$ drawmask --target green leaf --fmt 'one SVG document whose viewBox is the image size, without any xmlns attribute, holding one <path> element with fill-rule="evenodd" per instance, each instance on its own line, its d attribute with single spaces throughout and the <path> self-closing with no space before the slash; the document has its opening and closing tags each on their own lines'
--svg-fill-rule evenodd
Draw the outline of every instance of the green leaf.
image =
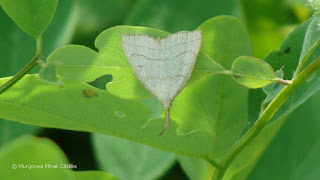
<svg viewBox="0 0 320 180">
<path fill-rule="evenodd" d="M 261 137 L 255 140 L 260 141 L 261 145 L 260 153 L 255 156 L 260 156 L 263 149 L 267 146 L 274 135 L 275 135 L 290 113 L 294 111 L 297 107 L 303 103 L 319 89 L 320 79 L 320 75 L 318 70 L 315 75 L 297 89 L 285 103 L 277 112 L 263 132 L 267 133 L 269 138 Z M 283 42 L 279 49 L 271 53 L 267 56 L 265 60 L 271 64 L 274 69 L 279 69 L 283 66 L 284 75 L 293 74 L 296 67 L 299 62 L 300 54 L 306 31 L 307 28 L 310 21 L 308 21 L 300 26 L 291 33 L 289 35 Z M 258 97 L 265 92 L 260 91 L 251 91 L 252 95 L 250 101 L 250 106 L 258 107 L 259 110 L 259 104 L 264 100 Z M 247 149 L 252 149 L 255 145 L 255 143 L 251 143 Z M 288 53 L 283 52 L 290 46 L 291 51 Z M 250 116 L 257 116 L 257 114 L 250 114 Z M 318 49 L 315 53 L 320 53 Z M 250 119 L 257 119 L 254 117 Z M 241 157 L 238 158 L 241 159 Z"/>
<path fill-rule="evenodd" d="M 1 3 L 2 7 L 15 23 L 23 30 L 30 35 L 34 37 L 40 37 L 49 25 L 53 19 L 58 2 L 58 0 L 2 0 Z"/>
<path fill-rule="evenodd" d="M 272 83 L 273 81 L 277 79 L 277 78 L 271 66 L 267 63 L 261 60 L 251 57 L 246 56 L 242 56 L 242 57 L 237 58 L 233 63 L 231 70 L 232 75 L 236 81 L 240 84 L 245 86 L 249 88 L 259 88 L 267 85 Z"/>
<path fill-rule="evenodd" d="M 299 61 L 300 54 L 294 52 L 286 53 L 291 56 L 280 53 L 283 46 L 290 46 L 293 51 L 301 52 L 301 46 L 302 42 L 306 39 L 307 35 L 305 29 L 309 22 L 304 23 L 306 24 L 301 25 L 297 30 L 290 34 L 287 38 L 282 44 L 279 50 L 273 52 L 268 55 L 265 59 L 265 61 L 272 65 L 273 69 L 281 69 L 283 66 L 284 75 L 286 75 L 286 71 L 289 71 L 288 74 L 293 74 L 294 70 L 295 70 L 294 65 L 296 68 Z M 303 103 L 310 97 L 318 90 L 320 89 L 320 72 L 319 70 L 314 73 L 314 75 L 310 78 L 302 85 L 296 90 L 286 102 L 278 111 L 272 119 L 272 121 L 283 118 L 292 112 L 296 108 Z M 310 61 L 317 57 L 316 54 L 320 54 L 320 49 L 317 48 L 313 55 L 312 55 Z"/>
<path fill-rule="evenodd" d="M 320 93 L 318 92 L 299 107 L 289 116 L 283 126 L 279 131 L 279 132 L 266 150 L 247 180 L 253 180 L 257 179 L 262 180 L 267 180 L 271 179 L 276 180 L 290 179 L 297 180 L 301 180 L 305 179 L 312 180 L 317 180 L 320 176 L 319 168 L 320 164 L 320 153 L 319 155 L 320 148 L 319 139 L 320 123 L 319 119 L 320 115 L 318 107 L 320 106 Z"/>
<path fill-rule="evenodd" d="M 62 179 L 71 180 L 88 178 L 99 177 L 106 180 L 113 180 L 118 179 L 111 175 L 106 173 L 98 172 L 75 172 L 68 168 L 60 168 L 63 166 L 70 165 L 67 158 L 57 145 L 52 142 L 51 140 L 33 137 L 31 136 L 25 136 L 5 145 L 1 150 L 0 148 L 0 169 L 1 177 L 5 179 L 24 179 L 26 178 L 35 180 L 50 179 Z M 52 167 L 56 165 L 56 168 Z"/>
<path fill-rule="evenodd" d="M 307 28 L 310 23 L 310 20 L 299 26 L 287 36 L 285 40 L 282 43 L 278 50 L 272 52 L 266 57 L 266 61 L 275 69 L 282 69 L 285 79 L 291 79 L 296 68 L 299 62 L 299 60 L 306 31 Z M 258 117 L 260 110 L 261 105 L 266 98 L 265 93 L 259 90 L 251 90 L 249 96 L 249 109 L 252 109 L 249 112 L 249 120 L 250 122 L 248 128 L 250 128 Z M 288 48 L 291 52 L 286 53 Z"/>
<path fill-rule="evenodd" d="M 147 34 L 156 37 L 166 37 L 170 33 L 155 29 L 142 27 L 124 26 L 118 26 L 109 29 L 101 33 L 97 38 L 95 42 L 96 47 L 99 49 L 99 53 L 84 46 L 76 45 L 70 45 L 60 48 L 52 53 L 48 59 L 48 63 L 53 62 L 57 63 L 57 74 L 66 79 L 82 82 L 90 82 L 106 74 L 112 74 L 113 78 L 113 82 L 107 84 L 107 88 L 110 93 L 125 98 L 143 98 L 152 96 L 149 93 L 135 76 L 133 70 L 125 56 L 120 45 L 121 39 L 121 34 Z M 192 76 L 189 81 L 189 84 L 201 78 L 202 76 L 224 72 L 224 68 L 219 64 L 214 61 L 204 53 L 200 52 L 194 68 Z"/>
<path fill-rule="evenodd" d="M 76 171 L 75 173 L 74 171 L 75 180 L 118 180 L 120 179 L 110 174 L 104 172 L 96 171 Z"/>
<path fill-rule="evenodd" d="M 157 149 L 151 147 L 115 137 L 98 134 L 94 134 L 93 139 L 94 147 L 97 159 L 103 170 L 111 173 L 123 180 L 148 180 L 159 179 L 160 176 L 172 166 L 176 159 L 174 154 Z"/>
<path fill-rule="evenodd" d="M 210 163 L 202 159 L 178 155 L 178 159 L 183 169 L 188 176 L 191 180 L 198 180 L 202 179 L 204 180 L 208 179 L 212 179 L 212 174 L 213 176 L 214 169 Z"/>
<path fill-rule="evenodd" d="M 193 30 L 199 26 L 203 22 L 213 17 L 220 15 L 234 15 L 240 17 L 240 6 L 238 6 L 237 0 L 219 1 L 208 0 L 186 1 L 177 0 L 177 1 L 168 0 L 154 1 L 142 0 L 138 0 L 134 5 L 131 11 L 128 13 L 127 18 L 124 24 L 128 24 L 138 26 L 152 27 L 165 30 L 169 32 L 175 32 L 185 30 Z"/>
<path fill-rule="evenodd" d="M 0 33 L 0 58 L 2 59 L 0 62 L 0 73 L 1 77 L 10 76 L 14 74 L 20 70 L 24 65 L 28 63 L 35 54 L 36 46 L 36 41 L 31 37 L 26 34 L 12 22 L 12 21 L 5 13 L 1 7 L 0 10 L 0 20 L 1 24 Z M 57 9 L 56 15 L 53 20 L 46 32 L 43 36 L 43 53 L 45 58 L 55 49 L 70 42 L 75 28 L 75 20 L 79 11 L 76 8 L 76 0 L 60 0 L 60 5 Z M 31 72 L 38 72 L 37 68 Z"/>
<path fill-rule="evenodd" d="M 320 35 L 319 26 L 320 18 L 316 17 L 314 17 L 310 23 L 306 31 L 305 37 L 304 39 L 300 57 L 299 60 L 300 61 L 301 61 L 305 58 L 309 59 L 309 56 L 313 54 L 313 53 L 310 54 L 309 52 L 313 52 L 317 47 L 320 43 Z M 311 57 L 310 59 L 315 59 L 315 57 Z"/>
<path fill-rule="evenodd" d="M 245 127 L 247 119 L 247 89 L 236 82 L 228 75 L 215 75 L 213 76 L 208 76 L 196 83 L 196 85 L 185 88 L 177 98 L 173 104 L 171 112 L 174 119 L 187 121 L 185 129 L 205 129 L 212 134 L 214 141 L 214 147 L 212 152 L 212 156 L 219 161 L 225 154 L 237 139 Z M 232 17 L 224 16 L 220 16 L 209 20 L 199 26 L 203 36 L 202 49 L 205 52 L 227 69 L 230 69 L 233 62 L 237 57 L 251 54 L 251 48 L 249 36 L 245 29 L 238 20 Z M 212 176 L 213 168 L 209 163 L 203 160 L 185 157 L 179 157 L 180 163 L 191 179 L 201 179 Z"/>
<path fill-rule="evenodd" d="M 32 134 L 38 132 L 40 128 L 35 126 L 31 126 L 29 125 L 23 124 L 16 122 L 4 120 L 1 119 L 0 122 L 0 147 L 2 147 L 2 145 L 16 138 L 17 137 L 27 134 Z"/>
<path fill-rule="evenodd" d="M 293 73 L 296 69 L 297 65 L 298 65 L 301 54 L 302 47 L 306 31 L 307 28 L 310 23 L 310 20 L 306 21 L 306 22 L 299 26 L 295 29 L 284 39 L 279 48 L 278 50 L 272 51 L 263 59 L 273 67 L 273 69 L 282 69 L 284 74 L 284 79 L 291 79 L 293 75 Z"/>
<path fill-rule="evenodd" d="M 0 77 L 11 76 L 17 72 L 28 62 L 29 62 L 34 55 L 35 51 L 35 40 L 22 31 L 7 15 L 1 7 L 0 10 L 0 20 L 1 24 L 0 33 Z M 60 0 L 60 5 L 57 9 L 56 15 L 43 37 L 43 51 L 45 57 L 57 47 L 68 43 L 72 36 L 75 26 L 74 20 L 77 15 L 78 11 L 75 7 L 75 0 Z M 0 119 L 0 145 L 17 137 L 24 134 L 28 134 L 38 132 L 39 127 L 8 121 Z M 35 68 L 32 72 L 37 72 L 39 68 Z"/>
<path fill-rule="evenodd" d="M 112 95 L 106 91 L 95 88 L 86 83 L 72 82 L 64 81 L 64 88 L 54 85 L 46 83 L 40 81 L 37 75 L 27 75 L 10 89 L 1 95 L 0 104 L 0 117 L 38 126 L 55 128 L 93 132 L 103 133 L 121 137 L 173 152 L 199 157 L 209 154 L 212 150 L 212 138 L 210 134 L 203 130 L 187 133 L 182 132 L 178 129 L 178 125 L 183 126 L 184 121 L 171 121 L 172 129 L 175 135 L 166 134 L 160 137 L 157 135 L 162 131 L 165 120 L 164 116 L 154 118 L 150 119 L 150 111 L 148 107 L 138 101 L 122 99 Z M 0 82 L 5 82 L 8 78 L 2 78 Z"/>
</svg>

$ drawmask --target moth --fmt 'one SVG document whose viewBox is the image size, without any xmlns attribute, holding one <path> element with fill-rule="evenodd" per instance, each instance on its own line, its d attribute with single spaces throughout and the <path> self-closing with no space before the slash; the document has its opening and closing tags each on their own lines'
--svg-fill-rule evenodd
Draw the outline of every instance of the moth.
<svg viewBox="0 0 320 180">
<path fill-rule="evenodd" d="M 170 35 L 165 38 L 155 38 L 144 34 L 122 35 L 122 40 L 121 45 L 124 53 L 129 62 L 132 67 L 135 74 L 144 87 L 162 103 L 166 111 L 166 120 L 164 128 L 159 135 L 162 135 L 168 128 L 170 132 L 170 108 L 177 95 L 182 91 L 190 77 L 198 55 L 201 45 L 202 37 L 200 29 L 195 31 L 183 31 Z"/>
</svg>

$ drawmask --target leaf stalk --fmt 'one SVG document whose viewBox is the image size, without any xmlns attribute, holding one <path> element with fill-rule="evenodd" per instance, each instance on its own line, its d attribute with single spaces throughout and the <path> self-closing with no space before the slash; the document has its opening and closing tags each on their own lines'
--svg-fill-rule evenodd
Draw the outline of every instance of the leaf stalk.
<svg viewBox="0 0 320 180">
<path fill-rule="evenodd" d="M 42 38 L 40 37 L 38 38 L 37 39 L 37 44 L 36 53 L 34 57 L 17 73 L 10 79 L 0 87 L 0 95 L 10 88 L 11 87 L 27 74 L 38 62 L 41 58 L 42 50 Z"/>
</svg>

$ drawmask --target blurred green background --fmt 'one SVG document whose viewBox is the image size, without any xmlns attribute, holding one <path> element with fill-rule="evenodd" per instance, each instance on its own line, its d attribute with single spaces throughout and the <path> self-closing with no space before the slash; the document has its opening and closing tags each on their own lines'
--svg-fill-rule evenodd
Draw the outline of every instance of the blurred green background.
<svg viewBox="0 0 320 180">
<path fill-rule="evenodd" d="M 60 0 L 56 14 L 52 23 L 44 34 L 44 53 L 46 57 L 55 49 L 65 44 L 81 44 L 95 49 L 94 41 L 98 34 L 104 30 L 117 25 L 132 25 L 158 28 L 172 33 L 183 30 L 192 30 L 208 19 L 220 15 L 230 15 L 239 18 L 248 30 L 252 42 L 253 56 L 262 59 L 269 52 L 278 48 L 284 37 L 297 26 L 308 19 L 312 15 L 303 0 L 171 0 Z M 26 125 L 0 119 L 0 146 L 24 134 L 34 134 L 41 137 L 48 137 L 57 143 L 66 154 L 70 162 L 78 166 L 77 170 L 104 170 L 116 175 L 122 179 L 189 179 L 176 160 L 175 155 L 121 139 L 102 135 L 79 132 L 42 128 Z M 264 179 L 260 177 L 279 179 L 286 179 L 292 175 L 292 179 L 300 179 L 301 175 L 299 171 L 310 171 L 310 176 L 315 176 L 310 166 L 318 165 L 310 161 L 304 162 L 304 158 L 309 156 L 320 161 L 320 155 L 315 152 L 320 146 L 315 140 L 319 137 L 320 124 L 318 120 L 320 115 L 316 108 L 320 101 L 320 94 L 318 93 L 295 111 L 289 118 L 264 154 L 248 179 Z M 0 77 L 12 76 L 33 57 L 35 46 L 34 40 L 17 27 L 9 17 L 0 8 Z M 142 161 L 146 161 L 145 156 L 152 157 L 153 153 L 162 154 L 161 158 L 150 159 L 149 167 L 143 166 L 128 172 L 130 168 L 134 167 Z M 111 80 L 109 76 L 98 80 L 94 85 L 104 84 Z M 128 167 L 123 163 L 124 159 L 130 159 Z M 37 67 L 32 72 L 38 72 Z M 124 156 L 116 157 L 119 153 Z M 138 173 L 136 177 L 130 176 Z M 275 176 L 269 175 L 270 171 Z M 298 166 L 299 172 L 295 171 Z M 153 168 L 158 170 L 153 172 Z"/>
</svg>

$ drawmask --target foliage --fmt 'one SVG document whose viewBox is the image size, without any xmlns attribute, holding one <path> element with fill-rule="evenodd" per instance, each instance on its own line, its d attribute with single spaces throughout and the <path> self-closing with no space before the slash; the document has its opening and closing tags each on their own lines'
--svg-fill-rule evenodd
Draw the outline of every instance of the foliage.
<svg viewBox="0 0 320 180">
<path fill-rule="evenodd" d="M 5 179 L 23 179 L 27 177 L 31 179 L 37 180 L 46 179 L 61 179 L 72 180 L 89 179 L 114 180 L 119 179 L 112 175 L 105 173 L 91 171 L 83 172 L 75 172 L 70 169 L 77 167 L 69 163 L 68 160 L 58 146 L 51 141 L 47 139 L 42 139 L 29 136 L 25 136 L 14 141 L 8 144 L 1 149 L 0 154 L 0 169 L 1 177 Z"/>
<path fill-rule="evenodd" d="M 258 161 L 266 149 L 266 156 L 262 160 L 271 155 L 282 156 L 284 152 L 276 154 L 273 148 L 286 134 L 280 128 L 296 129 L 298 125 L 290 123 L 290 119 L 296 119 L 290 113 L 297 113 L 297 117 L 301 117 L 302 111 L 293 111 L 306 101 L 305 106 L 311 106 L 317 102 L 306 99 L 316 96 L 319 89 L 320 44 L 319 17 L 314 17 L 299 26 L 286 37 L 278 50 L 272 51 L 262 60 L 252 57 L 252 55 L 262 57 L 282 40 L 283 34 L 270 35 L 276 39 L 263 48 L 257 42 L 262 43 L 261 38 L 267 38 L 260 24 L 275 18 L 276 13 L 291 12 L 290 16 L 273 22 L 267 32 L 274 32 L 286 26 L 289 18 L 291 23 L 301 22 L 307 18 L 307 13 L 298 13 L 282 4 L 274 10 L 275 14 L 265 11 L 254 18 L 251 6 L 256 3 L 259 9 L 262 2 L 246 0 L 241 1 L 246 24 L 237 18 L 230 16 L 216 16 L 222 14 L 226 14 L 240 17 L 240 8 L 236 1 L 212 1 L 206 0 L 185 2 L 165 0 L 160 2 L 141 0 L 134 1 L 124 0 L 117 2 L 96 0 L 91 2 L 80 1 L 80 7 L 75 1 L 51 0 L 1 0 L 0 20 L 4 25 L 0 32 L 1 58 L 9 59 L 1 62 L 0 97 L 0 117 L 11 121 L 0 121 L 0 143 L 4 144 L 0 150 L 0 174 L 7 178 L 18 179 L 27 175 L 35 179 L 45 177 L 71 179 L 118 179 L 104 172 L 76 172 L 69 169 L 38 169 L 30 171 L 24 168 L 12 169 L 11 165 L 18 162 L 22 164 L 68 164 L 66 157 L 56 145 L 48 140 L 27 136 L 7 143 L 18 135 L 35 132 L 40 127 L 54 128 L 94 133 L 92 139 L 96 158 L 100 165 L 100 170 L 112 173 L 122 179 L 159 179 L 173 164 L 177 159 L 190 179 L 258 179 L 264 173 L 261 169 L 265 168 L 279 173 L 273 179 L 285 179 L 305 177 L 316 178 L 317 174 L 314 169 L 308 170 L 314 163 L 311 158 L 319 147 L 309 133 L 304 134 L 310 148 L 293 147 L 310 156 L 303 164 L 300 156 L 293 153 L 284 157 L 290 159 L 299 158 L 299 168 L 292 168 L 289 162 L 281 164 L 289 171 L 277 172 L 271 161 Z M 171 125 L 173 133 L 157 136 L 164 126 L 165 113 L 161 103 L 146 90 L 136 77 L 120 46 L 121 34 L 146 34 L 150 36 L 164 38 L 175 31 L 200 29 L 202 36 L 201 49 L 189 82 L 173 103 L 171 110 Z M 61 46 L 73 37 L 75 42 L 83 42 L 102 29 L 106 29 L 96 36 L 93 47 L 91 43 Z M 87 14 L 80 14 L 84 20 L 78 23 L 78 31 L 74 37 L 78 7 L 87 9 Z M 38 74 L 26 74 L 39 63 L 41 67 Z M 100 24 L 101 17 L 119 13 Z M 277 1 L 269 1 L 265 9 L 270 9 Z M 95 10 L 108 5 L 111 11 Z M 311 120 L 315 119 L 314 114 L 310 111 L 308 115 Z M 11 77 L 3 77 L 11 75 L 22 67 L 21 71 Z M 21 58 L 32 59 L 27 65 Z M 21 30 L 12 23 L 4 13 L 5 12 Z M 118 23 L 131 25 L 113 26 Z M 12 133 L 17 127 L 21 127 L 16 133 Z M 273 18 L 262 20 L 266 15 Z M 268 146 L 275 136 L 275 142 Z M 94 23 L 84 29 L 89 22 Z M 216 7 L 215 11 L 210 10 L 212 6 Z M 128 13 L 127 19 L 121 17 Z M 250 42 L 253 38 L 253 50 Z M 34 126 L 21 125 L 17 123 L 27 124 Z M 3 35 L 10 32 L 9 36 Z"/>
</svg>

